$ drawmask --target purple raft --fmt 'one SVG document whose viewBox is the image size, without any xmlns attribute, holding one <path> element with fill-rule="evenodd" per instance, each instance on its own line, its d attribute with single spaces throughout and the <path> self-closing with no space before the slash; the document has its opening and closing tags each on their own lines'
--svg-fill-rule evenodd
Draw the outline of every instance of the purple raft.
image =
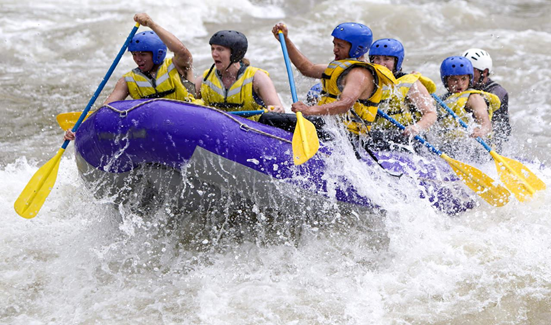
<svg viewBox="0 0 551 325">
<path fill-rule="evenodd" d="M 327 157 L 331 155 L 331 146 L 322 142 L 318 153 L 303 165 L 294 166 L 292 156 L 292 133 L 211 108 L 188 103 L 161 99 L 149 100 L 132 100 L 115 102 L 96 111 L 78 129 L 75 143 L 77 164 L 81 175 L 89 187 L 99 196 L 111 195 L 121 202 L 137 194 L 136 184 L 149 189 L 156 195 L 163 194 L 187 209 L 198 209 L 208 203 L 216 193 L 229 192 L 234 198 L 258 206 L 275 206 L 279 209 L 295 209 L 302 212 L 319 210 L 329 206 L 350 209 L 381 210 L 380 205 L 358 191 L 349 179 L 339 177 L 338 182 L 327 176 Z M 376 153 L 382 166 L 390 172 L 414 178 L 419 184 L 419 197 L 427 200 L 436 208 L 449 214 L 455 214 L 474 207 L 477 203 L 474 195 L 465 187 L 447 164 L 439 159 L 431 160 L 410 154 L 395 152 L 380 152 Z M 365 153 L 360 153 L 367 173 L 382 169 Z"/>
</svg>

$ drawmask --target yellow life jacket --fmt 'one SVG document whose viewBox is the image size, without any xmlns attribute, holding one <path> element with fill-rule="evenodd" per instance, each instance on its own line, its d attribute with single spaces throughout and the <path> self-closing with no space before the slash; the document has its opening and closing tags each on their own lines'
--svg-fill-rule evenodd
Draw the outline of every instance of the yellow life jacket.
<svg viewBox="0 0 551 325">
<path fill-rule="evenodd" d="M 338 100 L 343 89 L 342 82 L 342 78 L 353 68 L 358 67 L 362 67 L 366 69 L 373 75 L 376 88 L 369 99 L 359 99 L 343 117 L 343 122 L 347 127 L 350 132 L 357 134 L 366 134 L 371 128 L 371 123 L 375 120 L 379 103 L 381 99 L 384 85 L 395 85 L 397 82 L 391 71 L 383 66 L 350 59 L 332 61 L 322 75 L 322 87 L 321 98 L 317 105 L 327 104 Z"/>
<path fill-rule="evenodd" d="M 181 78 L 177 70 L 172 61 L 172 58 L 165 60 L 159 67 L 156 74 L 156 78 L 152 79 L 144 74 L 137 67 L 123 76 L 124 77 L 128 87 L 130 96 L 134 99 L 153 98 L 164 98 L 185 101 L 191 101 L 195 99 L 187 90 L 182 83 Z"/>
<path fill-rule="evenodd" d="M 494 112 L 500 108 L 501 102 L 498 96 L 494 94 L 482 91 L 470 89 L 463 92 L 452 94 L 443 101 L 460 119 L 468 125 L 473 121 L 473 115 L 466 111 L 465 107 L 470 95 L 473 94 L 480 94 L 484 99 L 488 107 L 489 120 L 491 121 Z M 450 113 L 444 108 L 440 106 L 439 117 L 441 126 L 446 130 L 445 134 L 449 137 L 457 137 L 465 132 L 458 132 L 457 129 L 463 129 Z"/>
<path fill-rule="evenodd" d="M 253 79 L 256 72 L 260 71 L 269 75 L 267 71 L 255 67 L 247 66 L 242 73 L 238 74 L 237 80 L 233 83 L 229 89 L 226 89 L 217 71 L 206 70 L 203 74 L 203 81 L 200 90 L 202 99 L 206 105 L 218 108 L 227 111 L 237 111 L 260 110 L 266 108 L 257 102 L 253 94 Z M 256 115 L 248 118 L 257 122 L 261 115 Z"/>
<path fill-rule="evenodd" d="M 436 91 L 436 84 L 430 79 L 421 75 L 419 72 L 414 74 L 405 74 L 397 79 L 398 83 L 395 87 L 384 86 L 383 93 L 380 105 L 380 109 L 402 124 L 407 126 L 415 124 L 422 116 L 415 106 L 408 103 L 406 99 L 411 87 L 419 80 L 427 89 L 430 94 Z M 379 116 L 375 122 L 377 127 L 386 129 L 394 127 L 392 123 Z"/>
</svg>

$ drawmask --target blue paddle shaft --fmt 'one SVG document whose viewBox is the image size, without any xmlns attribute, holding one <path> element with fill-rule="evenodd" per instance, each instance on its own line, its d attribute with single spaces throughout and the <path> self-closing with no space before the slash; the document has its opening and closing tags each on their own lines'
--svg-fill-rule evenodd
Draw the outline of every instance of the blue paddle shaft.
<svg viewBox="0 0 551 325">
<path fill-rule="evenodd" d="M 139 28 L 138 22 L 133 28 L 112 64 L 105 76 L 88 103 L 86 107 L 81 114 L 79 118 L 72 129 L 72 132 L 76 132 L 88 113 L 97 98 L 103 89 L 119 62 L 122 56 L 125 52 L 130 42 Z M 61 148 L 66 149 L 71 140 L 65 140 Z"/>
<path fill-rule="evenodd" d="M 454 111 L 449 108 L 440 98 L 433 93 L 432 96 L 437 102 L 440 106 L 447 110 L 448 114 L 449 112 L 459 124 L 466 129 L 468 129 L 468 126 L 456 115 Z M 484 142 L 482 138 L 478 137 L 477 136 L 477 141 L 484 146 L 484 148 L 489 152 L 493 151 L 492 150 L 492 149 L 489 145 Z"/>
<path fill-rule="evenodd" d="M 228 113 L 232 113 L 230 114 L 240 116 L 244 117 L 248 117 L 261 114 L 265 112 L 264 110 L 251 110 L 249 111 L 233 111 Z"/>
<path fill-rule="evenodd" d="M 285 62 L 291 91 L 293 102 L 294 103 L 298 102 L 298 98 L 296 92 L 296 91 L 293 74 L 287 48 L 286 45 L 284 36 L 282 32 L 279 32 L 279 38 Z"/>
<path fill-rule="evenodd" d="M 406 129 L 405 128 L 405 127 L 393 118 L 388 115 L 384 112 L 379 109 L 378 110 L 377 114 L 383 117 L 398 127 L 402 130 Z M 429 143 L 424 139 L 417 135 L 414 138 L 430 149 L 432 151 L 440 156 L 443 154 L 442 152 L 437 149 Z"/>
</svg>

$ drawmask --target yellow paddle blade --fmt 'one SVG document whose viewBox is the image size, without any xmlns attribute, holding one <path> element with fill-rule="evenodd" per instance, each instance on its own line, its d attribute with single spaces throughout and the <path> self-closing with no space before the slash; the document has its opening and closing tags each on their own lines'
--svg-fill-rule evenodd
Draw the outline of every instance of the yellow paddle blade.
<svg viewBox="0 0 551 325">
<path fill-rule="evenodd" d="M 65 150 L 66 149 L 60 148 L 56 155 L 35 173 L 14 204 L 15 211 L 22 217 L 30 219 L 36 216 L 52 189 L 57 177 L 61 157 Z"/>
<path fill-rule="evenodd" d="M 65 113 L 57 114 L 56 119 L 60 127 L 65 131 L 69 129 L 72 129 L 78 120 L 82 112 L 69 112 Z M 86 116 L 84 120 L 89 117 L 92 113 L 93 112 L 89 112 Z"/>
<path fill-rule="evenodd" d="M 510 192 L 499 184 L 496 186 L 493 179 L 476 168 L 453 159 L 443 153 L 441 157 L 446 160 L 457 175 L 461 178 L 464 183 L 478 195 L 490 204 L 497 207 L 504 206 L 509 200 L 510 196 Z"/>
<path fill-rule="evenodd" d="M 515 196 L 521 202 L 532 196 L 536 191 L 545 189 L 547 185 L 525 166 L 521 163 L 515 160 L 501 156 L 494 151 L 489 152 L 494 159 L 498 173 L 502 182 Z"/>
<path fill-rule="evenodd" d="M 299 165 L 304 163 L 308 160 L 315 155 L 319 148 L 319 141 L 315 127 L 310 121 L 304 118 L 301 112 L 296 113 L 297 118 L 297 122 L 292 141 L 292 146 L 294 162 L 295 165 Z"/>
</svg>

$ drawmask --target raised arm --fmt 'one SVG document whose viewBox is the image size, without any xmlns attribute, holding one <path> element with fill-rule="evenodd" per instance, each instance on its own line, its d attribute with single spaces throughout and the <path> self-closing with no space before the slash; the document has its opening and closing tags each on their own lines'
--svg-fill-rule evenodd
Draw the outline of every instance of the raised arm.
<svg viewBox="0 0 551 325">
<path fill-rule="evenodd" d="M 134 20 L 144 26 L 148 27 L 156 33 L 170 51 L 174 53 L 173 63 L 174 63 L 179 73 L 188 80 L 193 81 L 194 79 L 192 67 L 193 61 L 191 53 L 178 38 L 158 24 L 154 22 L 152 18 L 147 13 L 141 13 L 134 16 Z"/>
<path fill-rule="evenodd" d="M 312 63 L 309 59 L 300 52 L 294 44 L 288 37 L 288 30 L 284 23 L 278 23 L 273 27 L 272 32 L 277 40 L 279 41 L 279 31 L 281 30 L 284 36 L 285 42 L 289 55 L 290 60 L 301 73 L 305 76 L 320 79 L 323 73 L 327 67 L 327 64 L 316 64 Z"/>
</svg>

